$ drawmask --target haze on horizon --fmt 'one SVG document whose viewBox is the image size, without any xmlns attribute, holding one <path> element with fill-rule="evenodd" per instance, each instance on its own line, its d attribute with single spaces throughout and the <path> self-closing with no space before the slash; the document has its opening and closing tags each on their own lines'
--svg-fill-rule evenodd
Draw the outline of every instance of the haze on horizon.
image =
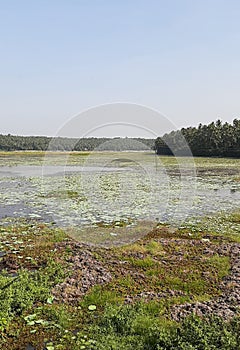
<svg viewBox="0 0 240 350">
<path fill-rule="evenodd" d="M 219 119 L 230 122 L 239 115 L 240 55 L 240 2 L 236 0 L 171 1 L 167 2 L 160 0 L 140 1 L 135 0 L 116 2 L 110 1 L 58 0 L 35 2 L 28 0 L 11 0 L 0 3 L 1 22 L 0 20 L 1 49 L 0 62 L 0 113 L 1 123 L 0 134 L 35 135 L 54 136 L 62 126 L 74 116 L 91 107 L 118 102 L 138 104 L 152 108 L 171 121 L 170 125 L 150 126 L 160 135 L 173 129 L 207 123 Z M 137 137 L 152 137 L 146 131 L 120 127 L 116 130 L 110 127 L 104 130 L 99 129 L 87 136 L 112 137 L 120 136 Z M 96 126 L 102 123 L 100 114 L 93 121 Z M 72 136 L 70 133 L 63 136 Z"/>
</svg>

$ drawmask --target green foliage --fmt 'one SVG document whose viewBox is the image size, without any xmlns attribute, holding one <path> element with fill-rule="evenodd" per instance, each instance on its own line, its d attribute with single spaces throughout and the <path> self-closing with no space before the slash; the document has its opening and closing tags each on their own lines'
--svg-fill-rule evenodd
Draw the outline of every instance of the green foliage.
<svg viewBox="0 0 240 350">
<path fill-rule="evenodd" d="M 164 251 L 162 244 L 153 240 L 152 240 L 148 242 L 145 247 L 148 253 L 149 253 L 155 256 L 163 256 L 165 252 Z"/>
<path fill-rule="evenodd" d="M 34 272 L 30 272 L 22 269 L 15 280 L 7 275 L 0 275 L 0 316 L 9 319 L 14 316 L 19 316 L 26 310 L 32 307 L 35 302 L 47 302 L 51 296 L 50 292 L 53 285 L 61 281 L 64 276 L 61 266 L 52 261 L 50 261 L 46 267 Z"/>
<path fill-rule="evenodd" d="M 102 307 L 104 307 L 110 300 L 112 304 L 117 304 L 115 303 L 119 302 L 120 298 L 117 294 L 117 292 L 109 290 L 104 290 L 102 286 L 97 285 L 92 288 L 91 292 L 86 295 L 81 303 L 82 307 L 87 307 L 90 305 L 94 305 Z"/>
<path fill-rule="evenodd" d="M 240 319 L 239 317 L 227 322 L 217 317 L 212 317 L 209 319 L 202 319 L 193 315 L 185 319 L 182 323 L 178 324 L 169 323 L 156 318 L 146 312 L 146 308 L 140 304 L 133 306 L 125 306 L 120 308 L 108 307 L 97 326 L 93 326 L 91 330 L 93 338 L 96 340 L 96 346 L 98 350 L 122 349 L 153 350 L 237 350 L 240 346 Z"/>
<path fill-rule="evenodd" d="M 147 150 L 152 149 L 154 145 L 154 139 L 132 138 L 119 138 L 116 143 L 108 142 L 112 139 L 106 138 L 93 138 L 95 137 L 76 139 L 72 138 L 68 138 L 58 137 L 54 139 L 49 137 L 39 136 L 40 137 L 32 136 L 15 136 L 10 134 L 8 135 L 0 135 L 0 150 L 5 151 L 26 150 L 47 151 L 45 150 L 56 151 L 91 151 L 97 148 L 100 150 L 111 150 L 115 151 L 122 150 Z"/>
<path fill-rule="evenodd" d="M 240 120 L 235 118 L 232 124 L 225 122 L 224 124 L 219 120 L 215 123 L 213 122 L 208 125 L 199 124 L 198 128 L 194 127 L 182 128 L 181 130 L 173 131 L 169 134 L 165 134 L 161 139 L 159 136 L 155 142 L 155 149 L 158 154 L 170 155 L 173 153 L 179 155 L 186 155 L 189 153 L 185 143 L 187 143 L 191 150 L 194 156 L 211 156 L 234 157 L 240 157 Z"/>
<path fill-rule="evenodd" d="M 172 305 L 208 299 L 217 293 L 220 280 L 229 273 L 230 264 L 229 257 L 216 254 L 203 254 L 205 245 L 221 242 L 215 235 L 199 242 L 199 238 L 207 236 L 201 225 L 203 236 L 199 236 L 195 244 L 191 244 L 193 237 L 186 234 L 191 231 L 188 227 L 182 228 L 179 237 L 185 237 L 176 242 L 169 237 L 169 244 L 162 244 L 160 238 L 168 235 L 167 229 L 158 228 L 152 236 L 133 244 L 112 249 L 107 251 L 100 249 L 93 250 L 94 257 L 103 263 L 107 263 L 114 278 L 108 283 L 92 287 L 81 301 L 76 299 L 74 303 L 69 302 L 62 303 L 56 295 L 52 296 L 52 287 L 62 282 L 68 273 L 64 258 L 76 253 L 73 245 L 53 245 L 54 242 L 63 241 L 63 231 L 36 223 L 30 228 L 24 222 L 21 227 L 4 226 L 0 231 L 7 237 L 5 243 L 13 245 L 15 249 L 25 243 L 29 244 L 22 253 L 21 266 L 25 268 L 18 269 L 16 277 L 12 277 L 3 270 L 0 274 L 0 348 L 11 350 L 26 349 L 26 344 L 30 344 L 34 347 L 58 350 L 77 350 L 81 349 L 92 350 L 201 350 L 240 350 L 240 316 L 228 322 L 216 317 L 205 319 L 192 316 L 177 324 L 169 319 L 169 311 Z M 168 288 L 184 290 L 184 294 L 168 295 L 164 298 L 158 297 L 152 301 L 137 302 L 139 293 L 147 291 L 167 293 Z M 32 256 L 38 261 L 38 257 L 43 255 L 45 250 L 46 256 L 33 270 L 27 258 Z M 229 224 L 235 229 L 239 222 L 239 213 L 228 215 Z M 182 259 L 173 264 L 170 259 L 183 252 Z M 8 255 L 8 259 L 15 259 L 15 255 Z M 127 300 L 132 300 L 132 304 L 123 304 Z M 178 237 L 179 232 L 175 230 L 172 234 Z M 201 274 L 208 271 L 207 278 Z M 198 232 L 198 226 L 192 228 Z M 36 247 L 41 249 L 36 254 Z M 160 262 L 167 261 L 167 265 Z"/>
<path fill-rule="evenodd" d="M 217 254 L 210 257 L 208 258 L 208 262 L 210 265 L 215 267 L 217 271 L 218 276 L 219 280 L 228 275 L 230 268 L 230 258 L 226 256 L 220 256 Z"/>
<path fill-rule="evenodd" d="M 154 259 L 149 256 L 148 256 L 145 258 L 141 259 L 129 258 L 130 263 L 134 266 L 139 267 L 145 269 L 149 268 L 154 267 L 157 263 Z"/>
</svg>

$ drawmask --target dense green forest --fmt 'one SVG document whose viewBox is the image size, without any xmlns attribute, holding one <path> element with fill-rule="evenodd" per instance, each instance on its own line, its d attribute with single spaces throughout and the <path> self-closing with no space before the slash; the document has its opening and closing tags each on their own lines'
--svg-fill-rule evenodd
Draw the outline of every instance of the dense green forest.
<svg viewBox="0 0 240 350">
<path fill-rule="evenodd" d="M 53 151 L 82 151 L 103 150 L 111 150 L 115 151 L 128 150 L 146 150 L 153 149 L 155 140 L 154 139 L 132 138 L 116 138 L 112 139 L 108 138 L 96 138 L 92 137 L 88 138 L 79 138 L 81 139 L 60 137 L 54 138 L 42 136 L 17 136 L 9 134 L 7 135 L 0 135 L 0 150 L 3 151 L 34 150 L 39 151 L 44 151 L 48 150 Z"/>
<path fill-rule="evenodd" d="M 155 143 L 155 149 L 157 154 L 162 154 L 189 155 L 189 148 L 194 156 L 211 156 L 234 157 L 240 157 L 240 120 L 235 118 L 231 124 L 226 122 L 222 123 L 220 119 L 207 125 L 198 124 L 200 125 L 197 127 L 191 127 L 183 128 L 180 130 L 170 132 L 162 137 L 158 137 Z"/>
<path fill-rule="evenodd" d="M 207 125 L 199 124 L 199 127 L 192 127 L 182 128 L 181 130 L 173 131 L 156 139 L 132 138 L 97 138 L 93 137 L 81 139 L 61 137 L 54 138 L 43 136 L 30 136 L 0 135 L 0 150 L 4 151 L 29 150 L 44 151 L 48 150 L 53 151 L 81 151 L 104 150 L 120 151 L 131 150 L 144 150 L 155 149 L 157 154 L 168 155 L 174 154 L 177 155 L 189 155 L 189 148 L 194 156 L 205 156 L 240 157 L 240 119 L 234 119 L 232 124 L 218 120 Z"/>
</svg>

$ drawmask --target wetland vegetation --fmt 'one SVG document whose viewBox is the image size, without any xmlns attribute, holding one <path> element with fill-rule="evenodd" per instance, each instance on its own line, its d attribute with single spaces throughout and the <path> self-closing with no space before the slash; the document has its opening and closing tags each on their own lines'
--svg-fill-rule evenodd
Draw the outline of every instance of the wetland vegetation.
<svg viewBox="0 0 240 350">
<path fill-rule="evenodd" d="M 157 157 L 152 151 L 135 153 L 101 152 L 48 152 L 1 152 L 0 157 L 0 238 L 0 348 L 8 350 L 103 349 L 141 350 L 178 349 L 240 349 L 240 320 L 239 316 L 240 294 L 240 205 L 240 160 L 227 158 L 195 158 L 193 163 L 182 157 L 181 164 L 173 157 Z"/>
</svg>

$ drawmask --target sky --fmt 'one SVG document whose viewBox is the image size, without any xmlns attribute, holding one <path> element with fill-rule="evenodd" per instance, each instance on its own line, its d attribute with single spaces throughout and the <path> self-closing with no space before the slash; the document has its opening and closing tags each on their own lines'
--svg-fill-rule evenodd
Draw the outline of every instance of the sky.
<svg viewBox="0 0 240 350">
<path fill-rule="evenodd" d="M 138 129 L 121 127 L 120 123 L 118 129 L 110 128 L 99 128 L 102 122 L 102 113 L 85 113 L 93 107 L 123 103 L 145 106 L 158 112 L 160 117 L 157 123 L 150 121 L 149 128 L 160 134 L 175 128 L 207 123 L 219 119 L 230 122 L 239 115 L 240 107 L 240 0 L 124 0 L 120 1 L 108 0 L 7 0 L 1 0 L 0 7 L 0 134 L 35 135 L 55 136 L 62 130 L 67 133 L 69 122 L 79 116 L 78 128 L 84 125 L 86 132 L 89 118 L 93 118 L 90 125 L 95 127 L 94 136 L 143 136 L 150 137 L 148 133 L 140 130 L 142 125 L 146 126 L 149 117 L 139 115 Z M 134 124 L 137 116 L 132 117 L 130 113 L 125 119 Z M 114 125 L 123 120 L 113 116 Z M 76 135 L 81 134 L 81 130 L 77 130 Z M 92 136 L 89 128 L 88 136 Z M 169 122 L 164 124 L 163 119 Z"/>
</svg>

